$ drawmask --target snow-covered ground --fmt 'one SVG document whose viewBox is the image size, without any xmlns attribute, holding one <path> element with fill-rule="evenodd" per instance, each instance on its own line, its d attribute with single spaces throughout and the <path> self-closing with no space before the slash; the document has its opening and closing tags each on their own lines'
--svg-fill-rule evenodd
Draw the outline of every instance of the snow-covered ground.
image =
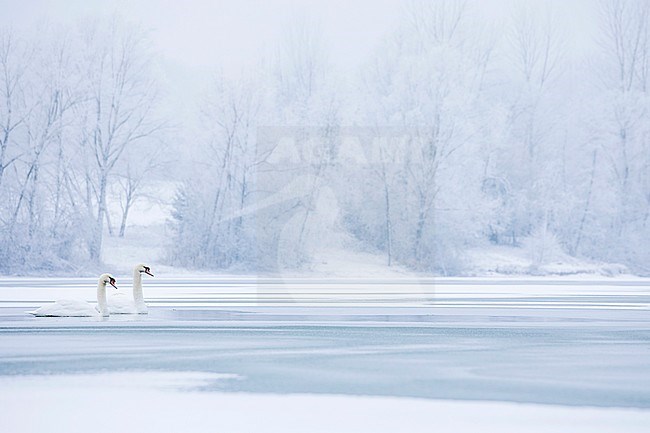
<svg viewBox="0 0 650 433">
<path fill-rule="evenodd" d="M 625 433 L 646 432 L 650 422 L 650 412 L 636 409 L 611 409 L 469 401 L 445 401 L 388 397 L 292 394 L 287 395 L 213 392 L 201 391 L 202 387 L 235 380 L 231 376 L 186 372 L 132 372 L 75 375 L 0 377 L 0 414 L 4 431 L 15 433 L 49 431 L 112 433 L 116 432 L 149 431 L 160 433 L 197 432 L 201 431 L 240 432 L 288 432 L 357 433 L 408 432 L 412 433 L 438 431 L 463 433 L 516 431 L 534 433 L 568 431 L 576 432 Z"/>
<path fill-rule="evenodd" d="M 150 194 L 139 200 L 131 211 L 125 237 L 110 236 L 105 232 L 101 258 L 108 272 L 129 274 L 134 264 L 144 262 L 167 274 L 188 275 L 210 275 L 210 272 L 186 269 L 167 265 L 166 254 L 175 236 L 168 223 L 171 216 L 171 204 L 178 185 L 172 182 L 158 182 Z M 470 249 L 462 253 L 462 267 L 464 274 L 474 276 L 502 276 L 527 278 L 531 275 L 546 276 L 589 276 L 597 278 L 626 275 L 629 271 L 625 266 L 613 263 L 602 263 L 570 256 L 555 244 L 541 245 L 539 239 L 523 238 L 519 247 L 486 244 L 479 248 Z M 311 253 L 311 262 L 302 269 L 286 269 L 264 270 L 263 275 L 274 276 L 321 278 L 418 278 L 427 276 L 394 262 L 388 267 L 386 254 L 366 251 L 348 235 L 340 232 L 331 232 L 331 237 L 345 240 L 338 242 L 323 242 L 323 247 Z M 111 219 L 118 221 L 120 216 L 116 213 Z M 118 209 L 120 204 L 115 202 L 111 208 Z M 242 275 L 241 270 L 236 270 L 235 274 Z"/>
<path fill-rule="evenodd" d="M 532 240 L 526 240 L 523 247 L 487 245 L 480 248 L 474 248 L 467 251 L 465 255 L 468 272 L 474 275 L 551 275 L 567 276 L 576 275 L 617 276 L 630 272 L 625 266 L 613 263 L 602 263 L 570 256 L 558 248 L 546 252 L 541 263 L 536 263 L 536 259 L 539 254 L 537 245 L 533 244 Z"/>
<path fill-rule="evenodd" d="M 617 264 L 596 262 L 571 256 L 560 251 L 547 252 L 543 262 L 535 266 L 534 253 L 530 247 L 518 247 L 487 245 L 480 248 L 471 249 L 465 252 L 463 268 L 465 274 L 479 277 L 484 276 L 497 276 L 526 278 L 532 275 L 570 277 L 590 276 L 597 278 L 628 275 L 627 267 Z M 268 270 L 262 273 L 267 276 L 277 276 L 319 278 L 418 278 L 427 276 L 397 263 L 387 266 L 387 257 L 383 254 L 364 251 L 352 242 L 349 245 L 325 248 L 313 252 L 310 263 L 302 269 L 284 269 Z M 130 225 L 124 238 L 105 236 L 102 257 L 106 270 L 128 274 L 134 264 L 144 262 L 156 267 L 168 274 L 197 275 L 210 275 L 210 272 L 185 269 L 166 265 L 166 251 L 173 238 L 173 232 L 164 222 L 165 216 L 153 210 L 157 223 L 150 225 Z M 238 275 L 242 274 L 241 270 L 236 270 Z"/>
</svg>

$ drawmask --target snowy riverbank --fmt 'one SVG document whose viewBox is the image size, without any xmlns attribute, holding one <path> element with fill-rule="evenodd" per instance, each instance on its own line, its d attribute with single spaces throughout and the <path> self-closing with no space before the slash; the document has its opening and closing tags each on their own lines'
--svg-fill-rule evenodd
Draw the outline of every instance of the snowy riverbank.
<svg viewBox="0 0 650 433">
<path fill-rule="evenodd" d="M 173 235 L 165 225 L 160 224 L 151 227 L 137 226 L 131 227 L 125 238 L 106 237 L 103 256 L 104 267 L 112 272 L 130 273 L 133 263 L 146 262 L 158 271 L 168 275 L 206 275 L 217 274 L 264 277 L 355 278 L 429 278 L 437 276 L 415 271 L 397 262 L 388 267 L 386 255 L 360 250 L 352 244 L 345 248 L 324 248 L 313 252 L 310 263 L 305 265 L 302 269 L 287 269 L 280 266 L 274 269 L 254 271 L 238 268 L 223 271 L 186 269 L 166 265 L 166 249 Z M 548 276 L 571 278 L 632 277 L 627 268 L 618 264 L 603 263 L 572 257 L 560 251 L 548 250 L 542 263 L 535 264 L 535 255 L 530 246 L 516 247 L 487 245 L 481 248 L 470 249 L 463 254 L 463 276 L 480 277 L 490 277 L 497 276 L 521 278 Z"/>
</svg>

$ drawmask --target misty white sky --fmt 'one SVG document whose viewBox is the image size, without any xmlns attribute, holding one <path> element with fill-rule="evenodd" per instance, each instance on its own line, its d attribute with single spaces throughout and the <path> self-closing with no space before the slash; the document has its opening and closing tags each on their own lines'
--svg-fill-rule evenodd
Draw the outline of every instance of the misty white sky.
<svg viewBox="0 0 650 433">
<path fill-rule="evenodd" d="M 237 73 L 241 67 L 257 63 L 281 36 L 283 30 L 294 18 L 307 17 L 321 22 L 334 62 L 354 62 L 371 48 L 393 24 L 402 6 L 398 0 L 375 0 L 371 2 L 351 2 L 347 0 L 315 1 L 273 0 L 242 0 L 232 1 L 192 0 L 188 1 L 168 0 L 47 0 L 0 0 L 1 9 L 0 24 L 22 28 L 33 27 L 38 22 L 74 22 L 87 17 L 118 15 L 139 23 L 150 32 L 150 36 L 161 53 L 170 60 L 191 67 L 223 67 L 227 73 Z"/>
<path fill-rule="evenodd" d="M 228 73 L 237 73 L 242 66 L 255 64 L 273 45 L 293 18 L 306 17 L 320 21 L 332 63 L 343 68 L 354 67 L 375 48 L 378 41 L 398 24 L 404 1 L 397 0 L 190 0 L 186 1 L 170 0 L 0 0 L 0 25 L 21 28 L 35 27 L 38 22 L 68 23 L 95 16 L 109 16 L 116 13 L 130 20 L 141 23 L 148 30 L 153 41 L 162 54 L 168 59 L 188 67 L 212 68 L 217 64 Z M 592 30 L 595 0 L 475 0 L 482 15 L 489 20 L 507 20 L 518 3 L 534 10 L 541 9 L 539 5 L 550 4 L 554 14 L 568 26 L 578 30 L 578 35 Z"/>
<path fill-rule="evenodd" d="M 257 65 L 274 54 L 274 49 L 286 28 L 292 20 L 305 18 L 320 24 L 330 64 L 345 73 L 355 74 L 361 64 L 373 54 L 382 38 L 399 24 L 404 2 L 397 0 L 186 0 L 0 0 L 0 26 L 28 32 L 45 24 L 73 24 L 91 17 L 117 15 L 142 25 L 147 31 L 162 61 L 162 79 L 168 91 L 189 101 L 202 91 L 208 78 L 217 70 L 229 76 L 237 76 L 243 68 Z M 567 48 L 582 50 L 593 37 L 595 26 L 595 0 L 472 0 L 482 19 L 507 23 L 516 8 L 521 7 L 542 13 L 549 6 L 560 27 L 570 35 L 573 46 Z"/>
</svg>

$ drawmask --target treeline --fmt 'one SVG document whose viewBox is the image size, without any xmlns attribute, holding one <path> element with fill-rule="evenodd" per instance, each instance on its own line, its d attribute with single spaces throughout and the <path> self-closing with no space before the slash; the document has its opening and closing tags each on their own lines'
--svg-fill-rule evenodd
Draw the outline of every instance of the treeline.
<svg viewBox="0 0 650 433">
<path fill-rule="evenodd" d="M 560 253 L 625 264 L 637 272 L 648 272 L 650 225 L 650 100 L 648 96 L 650 52 L 648 1 L 609 0 L 598 3 L 599 30 L 597 40 L 583 50 L 572 46 L 571 34 L 555 24 L 552 15 L 535 15 L 522 8 L 498 28 L 485 25 L 466 1 L 413 2 L 406 9 L 400 27 L 385 40 L 356 77 L 336 75 L 327 63 L 317 26 L 298 25 L 288 32 L 274 60 L 240 80 L 217 79 L 203 106 L 202 169 L 189 178 L 177 196 L 173 224 L 177 235 L 170 253 L 174 264 L 212 268 L 279 269 L 308 265 L 315 250 L 328 247 L 359 248 L 385 253 L 388 264 L 396 262 L 427 271 L 458 275 L 466 271 L 465 251 L 491 244 L 525 246 L 532 257 L 533 271 Z"/>
<path fill-rule="evenodd" d="M 555 253 L 625 264 L 635 271 L 649 273 L 650 205 L 650 42 L 648 1 L 638 0 L 605 0 L 598 3 L 599 30 L 589 46 L 574 47 L 572 34 L 548 16 L 520 9 L 507 21 L 490 27 L 466 1 L 410 2 L 393 34 L 388 34 L 357 74 L 339 74 L 330 64 L 318 26 L 305 22 L 292 24 L 270 58 L 233 80 L 218 74 L 197 107 L 197 119 L 172 119 L 177 131 L 168 153 L 183 169 L 173 175 L 179 185 L 169 222 L 174 234 L 168 249 L 169 264 L 209 269 L 238 268 L 249 271 L 309 267 L 315 251 L 325 248 L 361 248 L 386 255 L 386 262 L 449 275 L 467 272 L 465 254 L 469 249 L 495 245 L 527 246 L 536 267 L 551 259 Z M 0 56 L 0 271 L 60 268 L 99 260 L 103 234 L 122 225 L 142 183 L 152 180 L 154 155 L 164 137 L 146 38 L 126 26 L 111 24 L 39 40 L 25 40 L 3 35 Z M 120 199 L 121 222 L 111 221 L 107 196 L 112 194 Z"/>
<path fill-rule="evenodd" d="M 157 90 L 150 70 L 152 57 L 144 35 L 121 22 L 91 22 L 79 29 L 41 29 L 38 36 L 29 38 L 5 29 L 0 34 L 0 272 L 29 272 L 45 268 L 77 273 L 100 260 L 103 236 L 107 226 L 111 234 L 123 235 L 130 209 L 158 156 L 161 142 L 157 135 L 164 125 L 156 115 Z M 111 215 L 120 215 L 119 221 L 111 221 Z M 118 200 L 108 201 L 109 194 Z"/>
</svg>

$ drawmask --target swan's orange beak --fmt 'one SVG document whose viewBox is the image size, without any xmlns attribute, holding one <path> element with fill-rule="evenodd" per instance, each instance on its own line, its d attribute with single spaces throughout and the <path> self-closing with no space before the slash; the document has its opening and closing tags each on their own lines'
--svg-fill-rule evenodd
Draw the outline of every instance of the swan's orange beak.
<svg viewBox="0 0 650 433">
<path fill-rule="evenodd" d="M 154 276 L 147 267 L 144 272 L 149 275 L 153 277 L 154 277 Z"/>
<path fill-rule="evenodd" d="M 118 289 L 115 284 L 116 283 L 115 279 L 113 279 L 111 278 L 109 282 L 111 286 L 112 286 L 116 289 Z"/>
</svg>

